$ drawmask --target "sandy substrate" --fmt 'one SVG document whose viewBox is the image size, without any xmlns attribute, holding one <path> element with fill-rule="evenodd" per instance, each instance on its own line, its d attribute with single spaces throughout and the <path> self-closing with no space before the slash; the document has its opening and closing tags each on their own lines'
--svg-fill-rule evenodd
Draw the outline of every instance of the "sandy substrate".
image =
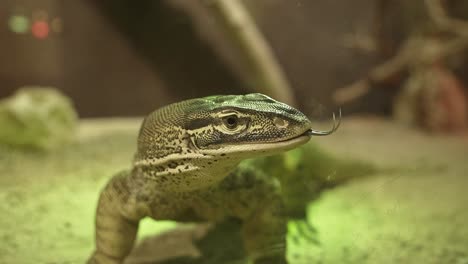
<svg viewBox="0 0 468 264">
<path fill-rule="evenodd" d="M 321 145 L 339 157 L 352 157 L 373 162 L 383 169 L 375 175 L 356 180 L 323 193 L 309 208 L 309 221 L 315 226 L 319 243 L 312 243 L 306 240 L 290 239 L 288 255 L 291 263 L 447 263 L 468 264 L 468 138 L 432 136 L 393 125 L 389 122 L 365 119 L 345 120 L 339 131 L 334 136 L 314 139 Z M 112 174 L 129 166 L 135 149 L 135 140 L 140 119 L 105 119 L 82 121 L 77 143 L 50 154 L 0 150 L 0 263 L 83 263 L 93 248 L 93 218 L 98 192 Z M 144 220 L 141 227 L 140 238 L 148 238 L 134 253 L 131 263 L 156 263 L 158 259 L 176 255 L 195 256 L 202 254 L 202 259 L 186 261 L 172 261 L 164 263 L 241 263 L 242 257 L 236 235 L 229 232 L 212 231 L 205 237 L 206 227 L 176 229 L 161 236 L 154 235 L 175 227 L 171 222 L 159 223 Z M 197 240 L 198 249 L 189 243 L 193 239 Z"/>
</svg>

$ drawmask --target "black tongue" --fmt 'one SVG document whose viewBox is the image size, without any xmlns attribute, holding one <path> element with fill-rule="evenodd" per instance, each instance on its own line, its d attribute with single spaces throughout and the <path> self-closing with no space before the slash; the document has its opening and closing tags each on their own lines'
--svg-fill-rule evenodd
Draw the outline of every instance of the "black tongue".
<svg viewBox="0 0 468 264">
<path fill-rule="evenodd" d="M 310 136 L 324 136 L 329 135 L 335 132 L 339 127 L 341 123 L 341 108 L 339 111 L 339 117 L 337 122 L 336 117 L 334 112 L 333 114 L 333 128 L 327 131 L 322 131 L 311 129 L 306 133 Z"/>
</svg>

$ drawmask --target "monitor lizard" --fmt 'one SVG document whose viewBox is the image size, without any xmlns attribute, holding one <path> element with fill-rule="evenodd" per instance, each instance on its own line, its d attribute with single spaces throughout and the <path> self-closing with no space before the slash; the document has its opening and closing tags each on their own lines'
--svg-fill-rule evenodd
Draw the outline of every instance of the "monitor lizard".
<svg viewBox="0 0 468 264">
<path fill-rule="evenodd" d="M 304 144 L 314 135 L 329 135 L 337 129 L 340 122 L 334 122 L 333 128 L 328 131 L 319 131 L 312 129 L 311 122 L 308 117 L 296 109 L 262 94 L 255 93 L 244 95 L 221 95 L 187 100 L 165 106 L 153 112 L 145 118 L 139 132 L 137 150 L 131 170 L 122 172 L 112 177 L 100 194 L 95 218 L 95 237 L 96 247 L 87 264 L 113 264 L 122 263 L 133 248 L 140 219 L 147 217 L 157 220 L 172 220 L 184 222 L 199 221 L 219 221 L 227 217 L 236 217 L 242 221 L 242 235 L 246 252 L 254 264 L 286 263 L 285 246 L 287 217 L 284 211 L 284 204 L 281 197 L 280 188 L 272 178 L 264 177 L 257 177 L 254 170 L 243 169 L 237 166 L 243 160 L 285 152 Z"/>
</svg>

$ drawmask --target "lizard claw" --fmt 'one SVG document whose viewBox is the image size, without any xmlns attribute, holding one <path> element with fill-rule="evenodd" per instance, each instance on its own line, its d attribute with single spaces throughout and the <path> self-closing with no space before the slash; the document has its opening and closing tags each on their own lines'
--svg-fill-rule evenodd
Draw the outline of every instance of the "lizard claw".
<svg viewBox="0 0 468 264">
<path fill-rule="evenodd" d="M 310 244 L 320 245 L 320 243 L 318 239 L 317 238 L 317 232 L 316 228 L 311 225 L 307 220 L 308 219 L 302 219 L 298 220 L 294 220 L 289 222 L 290 228 L 289 227 L 290 232 L 290 236 L 294 244 L 301 244 L 302 239 L 305 243 Z"/>
</svg>

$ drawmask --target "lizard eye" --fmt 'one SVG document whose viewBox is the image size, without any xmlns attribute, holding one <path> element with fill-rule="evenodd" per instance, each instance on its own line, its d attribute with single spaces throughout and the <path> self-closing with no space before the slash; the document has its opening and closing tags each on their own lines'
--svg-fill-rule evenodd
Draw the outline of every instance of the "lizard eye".
<svg viewBox="0 0 468 264">
<path fill-rule="evenodd" d="M 229 115 L 231 116 L 226 116 L 222 118 L 224 124 L 227 128 L 232 130 L 233 129 L 237 128 L 239 122 L 238 121 L 238 117 L 235 115 Z"/>
</svg>

